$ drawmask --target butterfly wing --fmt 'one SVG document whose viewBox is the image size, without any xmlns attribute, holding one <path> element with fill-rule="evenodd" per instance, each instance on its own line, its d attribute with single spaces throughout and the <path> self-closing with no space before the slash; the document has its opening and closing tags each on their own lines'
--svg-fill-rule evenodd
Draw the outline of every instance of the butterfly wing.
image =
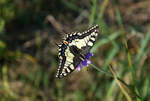
<svg viewBox="0 0 150 101">
<path fill-rule="evenodd" d="M 96 25 L 92 27 L 88 29 L 88 30 L 81 33 L 80 32 L 76 33 L 76 36 L 78 36 L 74 39 L 72 41 L 69 45 L 70 46 L 74 45 L 77 46 L 78 49 L 83 50 L 80 52 L 84 54 L 84 55 L 90 51 L 90 50 L 93 46 L 95 42 L 98 35 L 98 29 L 97 31 L 98 25 Z"/>
<path fill-rule="evenodd" d="M 61 78 L 66 76 L 75 70 L 77 66 L 80 62 L 80 58 L 79 60 L 77 57 L 76 58 L 74 54 L 70 52 L 69 46 L 65 46 L 64 43 L 59 49 L 59 55 L 58 53 L 59 61 L 59 67 L 57 71 L 56 77 Z"/>
</svg>

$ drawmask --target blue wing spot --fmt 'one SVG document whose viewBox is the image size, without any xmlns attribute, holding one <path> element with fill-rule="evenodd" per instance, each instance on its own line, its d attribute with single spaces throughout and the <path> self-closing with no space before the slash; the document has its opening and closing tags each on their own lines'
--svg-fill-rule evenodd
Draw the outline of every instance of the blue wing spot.
<svg viewBox="0 0 150 101">
<path fill-rule="evenodd" d="M 65 53 L 65 49 L 68 47 L 64 44 L 62 44 L 62 45 L 61 49 L 62 47 L 61 55 L 64 56 L 65 56 L 64 51 Z"/>
</svg>

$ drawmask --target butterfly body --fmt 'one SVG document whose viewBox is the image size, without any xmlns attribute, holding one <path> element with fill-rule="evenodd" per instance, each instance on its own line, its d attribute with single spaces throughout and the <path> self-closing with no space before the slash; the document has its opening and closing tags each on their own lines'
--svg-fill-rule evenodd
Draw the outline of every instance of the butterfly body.
<svg viewBox="0 0 150 101">
<path fill-rule="evenodd" d="M 59 67 L 57 71 L 56 77 L 61 78 L 65 77 L 66 76 L 75 70 L 79 64 L 79 63 L 85 59 L 85 56 L 90 50 L 93 46 L 96 40 L 98 34 L 97 27 L 98 29 L 98 25 L 96 25 L 92 27 L 86 31 L 82 32 L 75 32 L 71 34 L 67 35 L 66 39 L 65 39 L 59 47 L 58 58 L 59 56 Z"/>
</svg>

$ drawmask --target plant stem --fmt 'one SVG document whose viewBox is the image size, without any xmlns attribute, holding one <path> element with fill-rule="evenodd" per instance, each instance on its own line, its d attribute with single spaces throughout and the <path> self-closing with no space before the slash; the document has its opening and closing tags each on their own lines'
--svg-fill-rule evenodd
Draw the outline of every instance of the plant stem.
<svg viewBox="0 0 150 101">
<path fill-rule="evenodd" d="M 110 76 L 111 77 L 113 77 L 112 74 L 111 74 L 108 72 L 107 72 L 104 70 L 100 68 L 99 68 L 93 64 L 91 63 L 90 65 L 97 70 L 97 71 L 102 72 Z"/>
</svg>

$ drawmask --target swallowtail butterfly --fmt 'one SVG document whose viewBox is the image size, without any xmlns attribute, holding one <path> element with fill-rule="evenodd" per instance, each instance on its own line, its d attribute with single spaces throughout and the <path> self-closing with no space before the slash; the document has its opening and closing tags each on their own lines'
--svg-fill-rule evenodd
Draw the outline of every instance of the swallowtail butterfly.
<svg viewBox="0 0 150 101">
<path fill-rule="evenodd" d="M 62 43 L 63 44 L 58 45 L 59 49 L 58 47 L 59 53 L 58 51 L 59 63 L 59 67 L 57 71 L 56 77 L 61 78 L 65 77 L 66 76 L 75 70 L 79 64 L 82 60 L 83 58 L 84 60 L 85 56 L 90 50 L 93 46 L 95 42 L 98 35 L 98 25 L 94 25 L 96 26 L 91 27 L 87 30 L 83 32 L 75 32 L 67 35 L 65 39 Z"/>
</svg>

